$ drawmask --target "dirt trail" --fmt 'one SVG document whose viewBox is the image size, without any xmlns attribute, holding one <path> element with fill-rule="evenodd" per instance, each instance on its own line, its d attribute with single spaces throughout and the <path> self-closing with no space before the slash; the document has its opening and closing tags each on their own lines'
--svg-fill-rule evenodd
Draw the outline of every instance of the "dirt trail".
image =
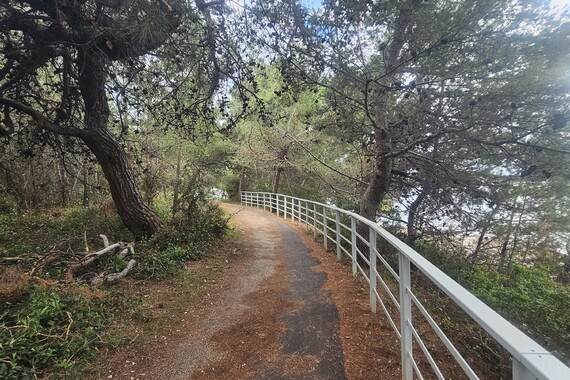
<svg viewBox="0 0 570 380">
<path fill-rule="evenodd" d="M 133 367 L 129 374 L 116 372 L 107 378 L 187 380 L 185 379 L 243 379 L 258 380 L 345 379 L 343 351 L 339 336 L 339 315 L 328 291 L 323 289 L 326 279 L 326 273 L 310 268 L 319 264 L 301 238 L 283 221 L 269 213 L 237 205 L 223 204 L 223 208 L 233 215 L 232 224 L 240 232 L 241 248 L 247 250 L 244 256 L 216 287 L 215 292 L 211 292 L 197 305 L 192 305 L 186 312 L 176 336 L 169 339 L 168 343 Z"/>
</svg>

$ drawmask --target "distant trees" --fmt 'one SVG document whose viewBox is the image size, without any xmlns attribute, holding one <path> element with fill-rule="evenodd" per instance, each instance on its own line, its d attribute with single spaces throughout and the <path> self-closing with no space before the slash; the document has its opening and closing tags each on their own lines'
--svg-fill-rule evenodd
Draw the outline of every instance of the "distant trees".
<svg viewBox="0 0 570 380">
<path fill-rule="evenodd" d="M 530 233 L 529 220 L 547 217 L 537 212 L 544 203 L 536 194 L 542 189 L 552 195 L 556 193 L 556 182 L 567 180 L 570 149 L 567 130 L 570 76 L 565 64 L 569 56 L 568 24 L 540 1 L 463 1 L 457 2 L 408 0 L 399 2 L 385 1 L 324 1 L 321 7 L 311 10 L 291 1 L 257 2 L 251 12 L 245 10 L 249 35 L 253 36 L 289 81 L 322 87 L 326 97 L 320 117 L 312 120 L 309 127 L 326 126 L 322 129 L 348 149 L 357 143 L 366 159 L 360 178 L 365 186 L 355 181 L 353 185 L 360 195 L 359 213 L 370 219 L 378 219 L 380 206 L 387 201 L 393 205 L 391 218 L 401 220 L 407 227 L 408 242 L 412 242 L 424 233 L 468 234 L 487 233 L 473 256 L 493 246 L 495 254 L 508 260 L 509 255 L 525 255 L 523 227 Z M 536 195 L 524 198 L 520 193 L 524 187 Z M 491 234 L 500 244 L 485 244 Z"/>
<path fill-rule="evenodd" d="M 458 243 L 457 234 L 475 241 L 469 255 L 476 261 L 491 255 L 508 263 L 510 257 L 532 257 L 532 247 L 547 247 L 545 236 L 557 236 L 555 245 L 562 247 L 568 239 L 564 231 L 570 211 L 556 202 L 570 173 L 568 127 L 570 74 L 565 66 L 569 55 L 568 24 L 539 1 L 381 1 L 326 1 L 311 11 L 293 1 L 264 1 L 230 9 L 218 2 L 142 1 L 11 1 L 3 2 L 0 26 L 0 104 L 2 108 L 0 131 L 5 156 L 47 157 L 56 179 L 53 193 L 65 205 L 71 188 L 83 187 L 86 200 L 93 187 L 91 160 L 99 162 L 122 220 L 137 237 L 153 233 L 163 224 L 149 206 L 160 184 L 173 180 L 175 212 L 188 180 L 214 182 L 208 170 L 220 174 L 236 171 L 226 178 L 236 187 L 254 177 L 268 190 L 286 189 L 332 200 L 337 204 L 355 208 L 368 219 L 388 218 L 405 227 L 408 243 L 436 234 Z M 197 143 L 195 152 L 219 158 L 216 166 L 206 158 L 189 164 L 184 158 L 182 144 L 168 143 L 170 156 L 158 151 L 155 136 L 170 130 Z M 6 185 L 23 169 L 22 165 L 2 164 Z M 219 142 L 221 135 L 232 137 L 237 145 Z M 163 176 L 168 159 L 173 176 Z M 87 156 L 70 166 L 69 157 Z M 139 171 L 139 162 L 153 162 Z M 4 191 L 14 191 L 18 186 L 5 186 Z"/>
</svg>

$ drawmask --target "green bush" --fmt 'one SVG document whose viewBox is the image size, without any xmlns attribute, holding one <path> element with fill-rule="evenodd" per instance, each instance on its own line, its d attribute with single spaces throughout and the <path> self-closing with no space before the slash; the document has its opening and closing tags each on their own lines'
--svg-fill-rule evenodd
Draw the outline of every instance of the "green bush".
<svg viewBox="0 0 570 380">
<path fill-rule="evenodd" d="M 169 278 L 185 268 L 186 264 L 189 260 L 197 260 L 205 256 L 205 249 L 226 232 L 227 228 L 227 221 L 222 211 L 216 204 L 204 202 L 174 219 L 164 228 L 156 234 L 148 241 L 143 243 L 143 250 L 148 252 L 142 260 L 136 271 L 136 276 L 161 280 Z"/>
<path fill-rule="evenodd" d="M 460 283 L 467 289 L 516 326 L 552 351 L 558 352 L 567 358 L 570 354 L 570 291 L 569 287 L 556 281 L 551 275 L 551 268 L 544 266 L 529 268 L 521 264 L 513 264 L 506 274 L 483 266 L 476 266 L 463 256 L 455 254 L 439 246 L 434 242 L 417 241 L 414 248 L 440 269 Z"/>
<path fill-rule="evenodd" d="M 107 323 L 108 315 L 103 307 L 80 296 L 63 296 L 52 290 L 36 287 L 31 290 L 28 299 L 9 315 L 5 313 L 0 324 L 0 379 L 19 379 L 34 378 L 39 375 L 44 375 L 49 372 L 57 371 L 66 372 L 76 367 L 78 363 L 90 357 L 95 353 L 94 346 L 99 330 Z"/>
<path fill-rule="evenodd" d="M 570 352 L 570 291 L 567 286 L 558 283 L 551 278 L 548 268 L 544 267 L 527 268 L 519 264 L 515 264 L 510 272 L 506 274 L 486 270 L 480 267 L 471 267 L 462 271 L 462 278 L 467 288 L 498 312 L 503 315 L 538 340 L 548 344 L 550 348 Z"/>
</svg>

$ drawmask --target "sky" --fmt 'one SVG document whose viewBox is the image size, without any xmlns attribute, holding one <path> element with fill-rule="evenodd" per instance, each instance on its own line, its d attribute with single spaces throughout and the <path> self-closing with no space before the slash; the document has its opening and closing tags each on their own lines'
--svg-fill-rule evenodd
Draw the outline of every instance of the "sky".
<svg viewBox="0 0 570 380">
<path fill-rule="evenodd" d="M 570 7 L 570 0 L 550 0 L 550 4 L 551 8 L 568 7 Z M 310 9 L 312 9 L 316 8 L 321 5 L 322 1 L 323 0 L 301 0 L 301 4 Z"/>
<path fill-rule="evenodd" d="M 321 5 L 322 1 L 320 0 L 301 0 L 301 4 L 306 7 L 310 9 L 312 9 L 316 8 Z M 558 0 L 561 1 L 566 1 L 570 2 L 570 0 Z"/>
</svg>

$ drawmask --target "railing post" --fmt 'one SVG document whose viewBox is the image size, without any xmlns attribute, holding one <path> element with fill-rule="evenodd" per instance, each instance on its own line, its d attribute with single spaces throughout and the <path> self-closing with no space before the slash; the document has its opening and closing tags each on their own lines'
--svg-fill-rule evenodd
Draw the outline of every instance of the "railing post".
<svg viewBox="0 0 570 380">
<path fill-rule="evenodd" d="M 376 289 L 377 281 L 376 283 L 377 263 L 377 254 L 376 237 L 376 233 L 374 229 L 369 226 L 369 238 L 370 250 L 369 248 L 370 256 L 369 255 L 370 269 L 369 275 L 370 283 L 370 305 L 372 313 L 376 313 L 376 306 L 377 301 L 376 296 Z"/>
<path fill-rule="evenodd" d="M 404 254 L 400 253 L 399 256 L 399 272 L 400 282 L 399 286 L 400 300 L 400 321 L 401 343 L 402 380 L 413 380 L 412 350 L 412 336 L 413 338 L 411 327 L 412 322 L 411 307 L 411 298 L 409 292 L 411 285 L 410 261 Z"/>
<path fill-rule="evenodd" d="M 356 276 L 357 270 L 357 250 L 356 219 L 353 217 L 351 217 L 351 252 L 352 270 L 352 274 Z"/>
<path fill-rule="evenodd" d="M 336 244 L 337 260 L 340 260 L 342 251 L 341 250 L 341 241 L 340 220 L 340 214 L 338 210 L 339 209 L 335 210 L 335 218 L 336 238 Z"/>
<path fill-rule="evenodd" d="M 323 205 L 323 241 L 325 250 L 328 250 L 328 232 L 327 223 L 326 206 Z"/>
<path fill-rule="evenodd" d="M 243 191 L 240 191 L 239 196 L 240 201 L 240 205 L 242 205 L 243 207 L 244 203 L 243 196 Z"/>
<path fill-rule="evenodd" d="M 512 360 L 512 376 L 513 380 L 536 380 L 536 378 L 520 361 L 513 357 Z"/>
<path fill-rule="evenodd" d="M 263 208 L 265 212 L 266 209 L 266 193 L 264 192 L 262 196 Z"/>
<path fill-rule="evenodd" d="M 279 194 L 275 194 L 274 192 L 273 196 L 275 200 L 275 211 L 277 214 L 278 217 L 279 215 Z"/>
<path fill-rule="evenodd" d="M 283 208 L 284 214 L 283 216 L 286 220 L 287 216 L 287 198 L 284 194 L 283 196 L 283 204 L 284 210 Z"/>
<path fill-rule="evenodd" d="M 295 216 L 295 202 L 294 198 L 291 198 L 291 222 L 294 222 Z"/>
<path fill-rule="evenodd" d="M 317 204 L 313 203 L 313 229 L 314 241 L 318 240 L 317 239 L 317 218 L 316 205 Z"/>
</svg>

